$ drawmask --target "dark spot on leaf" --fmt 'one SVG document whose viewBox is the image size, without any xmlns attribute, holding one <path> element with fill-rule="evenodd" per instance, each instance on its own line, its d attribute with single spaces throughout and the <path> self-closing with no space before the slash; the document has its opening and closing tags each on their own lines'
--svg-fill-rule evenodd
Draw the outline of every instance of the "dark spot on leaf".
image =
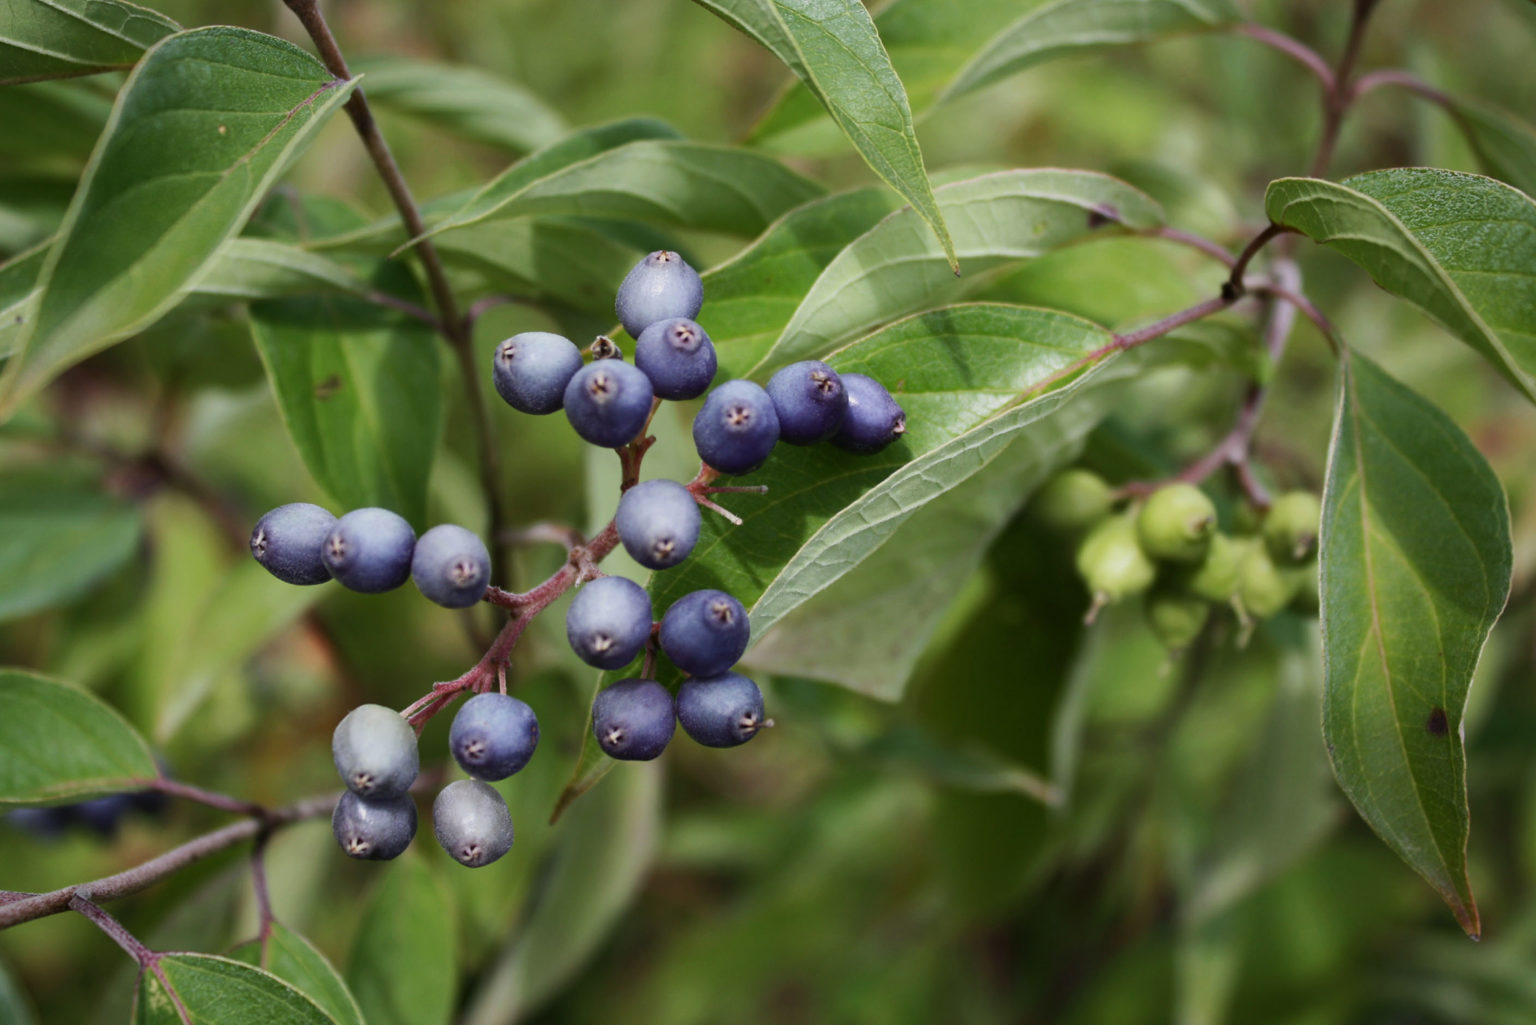
<svg viewBox="0 0 1536 1025">
<path fill-rule="evenodd" d="M 1429 715 L 1425 723 L 1425 729 L 1432 735 L 1438 737 L 1445 736 L 1448 732 L 1448 721 L 1445 709 L 1436 706 Z"/>
<path fill-rule="evenodd" d="M 1119 218 L 1117 208 L 1110 204 L 1102 204 L 1089 210 L 1087 224 L 1090 230 L 1096 229 L 1110 223 L 1118 222 Z"/>
<path fill-rule="evenodd" d="M 343 383 L 338 374 L 334 374 L 324 380 L 317 383 L 314 389 L 316 399 L 327 400 L 341 390 Z"/>
</svg>

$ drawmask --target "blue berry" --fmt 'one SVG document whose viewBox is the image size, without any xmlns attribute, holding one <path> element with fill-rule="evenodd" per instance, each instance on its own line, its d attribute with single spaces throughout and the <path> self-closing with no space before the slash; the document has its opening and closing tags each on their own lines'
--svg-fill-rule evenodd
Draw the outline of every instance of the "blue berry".
<svg viewBox="0 0 1536 1025">
<path fill-rule="evenodd" d="M 898 438 L 906 429 L 904 412 L 887 390 L 877 381 L 867 375 L 848 373 L 841 376 L 848 395 L 848 411 L 842 425 L 829 439 L 833 445 L 849 451 L 866 454 L 876 453 Z"/>
<path fill-rule="evenodd" d="M 493 382 L 498 393 L 510 405 L 521 412 L 539 415 L 549 414 L 561 409 L 565 389 L 570 380 L 582 367 L 582 356 L 577 346 L 564 336 L 547 332 L 524 332 L 505 339 L 496 348 L 493 360 Z"/>
<path fill-rule="evenodd" d="M 103 838 L 115 836 L 121 820 L 134 805 L 130 794 L 112 794 L 87 800 L 74 805 L 71 810 L 73 817 Z"/>
<path fill-rule="evenodd" d="M 619 502 L 615 520 L 620 539 L 629 555 L 642 566 L 654 570 L 666 569 L 683 561 L 692 551 L 699 537 L 701 520 L 698 504 L 686 487 L 674 481 L 659 479 L 638 484 L 624 493 Z"/>
<path fill-rule="evenodd" d="M 658 321 L 674 318 L 695 318 L 702 307 L 703 291 L 701 277 L 674 251 L 655 251 L 643 258 L 627 275 L 617 292 L 615 307 L 616 314 L 630 336 L 637 339 L 647 327 Z"/>
<path fill-rule="evenodd" d="M 629 579 L 615 576 L 605 576 L 589 582 L 578 591 L 567 610 L 566 627 L 568 640 L 574 652 L 587 664 L 605 670 L 621 668 L 633 660 L 649 637 L 653 623 L 650 598 L 642 587 Z"/>
<path fill-rule="evenodd" d="M 43 840 L 57 840 L 67 831 L 75 819 L 73 805 L 18 808 L 8 813 L 4 820 L 10 827 Z"/>
<path fill-rule="evenodd" d="M 695 398 L 707 391 L 716 373 L 717 359 L 714 347 L 708 335 L 700 325 L 686 318 L 675 318 L 652 323 L 640 334 L 635 347 L 635 365 L 650 378 L 655 394 L 663 399 L 682 400 Z"/>
<path fill-rule="evenodd" d="M 450 748 L 457 762 L 469 775 L 482 780 L 501 780 L 521 770 L 532 757 L 539 741 L 539 727 L 536 715 L 529 705 L 517 698 L 499 693 L 491 692 L 479 694 L 469 699 L 456 714 L 450 729 Z"/>
<path fill-rule="evenodd" d="M 751 740 L 761 728 L 772 724 L 765 718 L 762 694 L 753 680 L 733 672 L 727 672 L 714 677 L 690 679 L 682 684 L 676 698 L 678 719 L 685 732 L 698 743 L 717 748 L 734 747 Z"/>
<path fill-rule="evenodd" d="M 406 793 L 419 772 L 419 757 L 416 733 L 406 719 L 387 707 L 376 704 L 366 704 L 356 707 L 344 717 L 333 732 L 332 747 L 334 764 L 341 778 L 350 790 L 371 800 L 396 797 Z"/>
<path fill-rule="evenodd" d="M 676 724 L 675 705 L 671 694 L 655 680 L 632 678 L 619 681 L 598 693 L 593 703 L 593 735 L 606 754 L 618 760 L 651 760 L 660 755 L 672 737 Z"/>
<path fill-rule="evenodd" d="M 381 593 L 398 587 L 409 578 L 415 541 L 414 531 L 403 517 L 386 509 L 371 507 L 350 511 L 336 521 L 322 544 L 322 558 L 331 576 L 349 589 L 364 593 Z"/>
<path fill-rule="evenodd" d="M 414 802 L 408 794 L 378 800 L 364 799 L 349 789 L 343 793 L 333 813 L 332 822 L 334 836 L 344 852 L 350 857 L 369 860 L 390 860 L 402 854 L 414 837 L 417 827 L 417 810 Z"/>
<path fill-rule="evenodd" d="M 704 462 L 719 472 L 738 475 L 750 472 L 765 463 L 779 437 L 780 427 L 773 403 L 765 390 L 751 381 L 731 379 L 712 391 L 693 422 L 692 433 L 697 451 Z"/>
<path fill-rule="evenodd" d="M 666 612 L 661 622 L 659 640 L 662 649 L 678 668 L 695 677 L 711 677 L 729 670 L 745 652 L 750 635 L 749 617 L 739 601 L 723 591 L 707 589 L 692 592 L 677 600 Z"/>
<path fill-rule="evenodd" d="M 831 367 L 820 361 L 808 360 L 791 364 L 776 372 L 766 386 L 780 424 L 780 439 L 794 445 L 810 445 L 827 439 L 841 426 L 848 410 L 848 395 L 840 377 Z"/>
<path fill-rule="evenodd" d="M 287 583 L 302 585 L 320 584 L 332 579 L 321 556 L 323 544 L 337 520 L 328 510 L 309 503 L 290 503 L 268 511 L 255 525 L 250 538 L 251 551 L 256 560 L 274 576 Z"/>
<path fill-rule="evenodd" d="M 499 792 L 488 784 L 477 780 L 460 780 L 449 784 L 439 794 L 434 803 L 433 814 L 434 833 L 440 845 L 456 860 L 468 867 L 480 867 L 496 861 L 509 851 L 514 841 L 514 831 L 508 807 Z"/>
<path fill-rule="evenodd" d="M 429 530 L 416 541 L 411 567 L 412 576 L 422 594 L 435 603 L 450 608 L 466 608 L 478 602 L 486 590 L 490 574 L 490 558 L 484 543 L 476 534 L 460 526 L 443 524 Z"/>
<path fill-rule="evenodd" d="M 609 448 L 619 448 L 633 440 L 643 429 L 649 417 L 654 393 L 650 379 L 639 369 L 618 359 L 605 359 L 585 366 L 572 377 L 564 392 L 564 408 L 568 419 L 578 435 L 591 444 Z"/>
</svg>

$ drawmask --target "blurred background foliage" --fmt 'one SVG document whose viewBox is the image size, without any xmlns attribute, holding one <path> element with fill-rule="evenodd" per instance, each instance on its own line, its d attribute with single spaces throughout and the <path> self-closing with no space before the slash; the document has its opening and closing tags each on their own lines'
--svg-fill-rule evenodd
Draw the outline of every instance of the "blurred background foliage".
<svg viewBox="0 0 1536 1025">
<path fill-rule="evenodd" d="M 352 974 L 383 956 L 411 985 L 400 1007 L 364 1008 L 371 1022 L 524 1021 L 1084 1023 L 1524 1023 L 1536 1020 L 1536 608 L 1536 417 L 1493 371 L 1339 257 L 1301 250 L 1309 294 L 1365 352 L 1391 351 L 1396 374 L 1446 409 L 1484 451 L 1509 490 L 1516 531 L 1515 595 L 1483 658 L 1467 723 L 1473 867 L 1487 938 L 1471 946 L 1439 901 L 1350 811 L 1333 784 L 1317 732 L 1320 671 L 1312 620 L 1282 615 L 1239 650 L 1229 628 L 1173 664 L 1132 610 L 1114 610 L 1090 630 L 1068 550 L 1014 509 L 917 638 L 888 636 L 878 612 L 840 617 L 864 681 L 847 688 L 846 657 L 801 650 L 793 674 L 760 673 L 779 729 L 730 756 L 678 743 L 659 764 L 621 767 L 552 828 L 544 824 L 580 744 L 592 679 L 561 643 L 562 602 L 517 652 L 517 690 L 537 708 L 546 734 L 540 758 L 502 788 L 520 831 L 512 856 L 487 871 L 461 872 L 429 842 L 387 868 L 341 859 L 323 823 L 284 832 L 269 852 L 277 914 Z M 73 606 L 0 622 L 0 662 L 37 667 L 102 693 L 149 736 L 178 777 L 274 804 L 334 785 L 326 740 L 341 713 L 364 700 L 402 706 L 478 657 L 464 624 L 406 590 L 383 596 L 262 590 L 244 583 L 244 535 L 260 510 L 285 501 L 323 500 L 291 448 L 243 325 L 180 314 L 77 368 L 0 435 L 4 488 L 98 486 L 118 499 L 81 529 L 81 544 L 132 543 L 133 555 Z M 548 112 L 464 136 L 409 108 L 421 90 L 379 63 L 381 119 L 419 198 L 472 188 L 565 127 L 648 113 L 703 141 L 742 141 L 790 78 L 768 54 L 685 0 L 339 0 L 332 22 L 349 55 L 396 55 L 479 68 L 538 97 Z M 918 123 L 929 170 L 1007 166 L 1076 166 L 1119 173 L 1165 201 L 1175 225 L 1238 244 L 1256 230 L 1266 181 L 1305 171 L 1319 119 L 1315 82 L 1254 42 L 1216 35 L 1046 64 L 938 110 Z M 1536 6 L 1525 0 L 1384 0 L 1361 63 L 1408 66 L 1447 90 L 1516 111 L 1536 112 Z M 0 256 L 18 252 L 53 231 L 111 102 L 110 78 L 0 89 Z M 1212 289 L 1220 273 L 1185 251 L 1148 240 L 1109 240 L 1047 256 L 991 283 L 987 294 L 1066 309 L 1115 325 L 1147 320 Z M 42 1022 L 118 1022 L 127 1008 L 133 966 L 96 930 L 68 915 L 0 934 L 0 1019 L 29 1004 Z M 1165 474 L 1219 438 L 1241 393 L 1235 377 L 1183 368 L 1152 373 L 1085 447 L 1084 459 L 1117 479 Z M 496 416 L 518 520 L 606 521 L 611 456 L 587 451 L 561 422 Z M 227 950 L 255 931 L 244 860 L 228 854 L 114 908 L 156 948 Z M 46 842 L 0 825 L 0 882 L 12 889 L 44 889 L 131 865 L 219 820 L 180 804 L 157 820 L 131 816 L 111 842 L 77 832 Z M 1333 359 L 1300 325 L 1258 438 L 1278 484 L 1319 487 L 1333 399 Z M 1394 90 L 1367 96 L 1346 126 L 1334 174 L 1412 163 L 1475 170 L 1476 160 L 1445 115 Z M 290 187 L 383 215 L 389 205 L 347 121 L 335 119 L 288 177 Z M 434 471 L 429 518 L 483 526 L 466 423 L 444 364 L 449 425 Z M 797 169 L 836 188 L 871 180 L 861 160 L 814 124 L 755 138 Z M 154 6 L 189 26 L 229 22 L 301 40 L 288 12 L 271 0 L 163 0 Z M 1253 2 L 1254 17 L 1336 54 L 1350 4 Z M 605 330 L 603 311 L 509 305 L 480 320 L 477 348 L 519 329 Z M 691 475 L 685 421 L 666 422 L 647 475 Z M 716 237 L 666 237 L 701 267 L 728 259 L 741 243 Z M 955 28 L 1027 5 L 954 0 Z M 378 888 L 414 892 L 420 914 L 392 921 Z M 533 549 L 517 567 L 521 586 L 551 570 L 555 556 Z M 423 753 L 447 750 L 445 718 L 423 735 Z M 1058 788 L 1055 808 L 1034 799 L 1034 773 Z"/>
</svg>

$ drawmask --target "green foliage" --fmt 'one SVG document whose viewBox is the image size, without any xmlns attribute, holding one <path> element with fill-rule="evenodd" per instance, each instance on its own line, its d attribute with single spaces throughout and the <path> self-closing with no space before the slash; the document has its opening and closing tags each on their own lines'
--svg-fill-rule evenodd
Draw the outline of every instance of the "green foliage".
<svg viewBox="0 0 1536 1025">
<path fill-rule="evenodd" d="M 386 869 L 359 920 L 346 974 L 347 982 L 369 1025 L 441 1025 L 449 1021 L 457 987 L 453 911 L 442 883 L 419 857 L 410 852 Z"/>
<path fill-rule="evenodd" d="M 145 743 L 115 710 L 91 695 L 48 678 L 17 669 L 0 670 L 0 788 L 0 804 L 39 803 L 86 794 L 125 789 L 156 777 L 159 771 Z"/>
<path fill-rule="evenodd" d="M 345 983 L 326 959 L 309 941 L 280 923 L 273 922 L 268 935 L 236 948 L 231 953 L 232 958 L 265 970 L 314 1000 L 335 1025 L 363 1025 L 362 1014 Z"/>
<path fill-rule="evenodd" d="M 1363 356 L 1351 355 L 1342 368 L 1321 539 L 1325 641 L 1324 733 L 1341 786 L 1371 826 L 1442 894 L 1467 932 L 1475 938 L 1482 930 L 1467 874 L 1468 817 L 1462 723 L 1469 685 L 1489 630 L 1506 604 L 1511 570 L 1508 517 L 1502 487 L 1475 447 L 1441 412 L 1393 380 Z"/>
<path fill-rule="evenodd" d="M 315 1001 L 273 974 L 227 958 L 187 953 L 166 955 L 158 960 L 156 970 L 143 973 L 135 1006 L 134 1025 L 175 1025 L 189 1020 L 210 1025 L 256 1025 L 260 1023 L 281 1022 L 296 1025 L 330 1025 L 334 1021 Z"/>
<path fill-rule="evenodd" d="M 0 53 L 4 59 L 0 85 L 131 68 L 150 46 L 180 29 L 174 21 L 154 11 L 119 0 L 18 0 L 0 24 Z"/>
</svg>

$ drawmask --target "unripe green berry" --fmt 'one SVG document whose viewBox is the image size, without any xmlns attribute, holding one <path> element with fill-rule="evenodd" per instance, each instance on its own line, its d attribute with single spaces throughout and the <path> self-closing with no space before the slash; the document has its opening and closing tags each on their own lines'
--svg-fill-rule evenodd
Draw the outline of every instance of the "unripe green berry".
<svg viewBox="0 0 1536 1025">
<path fill-rule="evenodd" d="M 1181 651 L 1194 641 L 1209 619 L 1212 605 L 1205 600 L 1174 589 L 1161 587 L 1147 595 L 1144 604 L 1146 619 L 1154 634 L 1170 650 Z"/>
<path fill-rule="evenodd" d="M 1238 586 L 1240 565 L 1244 552 L 1243 546 L 1225 534 L 1219 532 L 1212 535 L 1204 560 L 1181 570 L 1174 579 L 1179 587 L 1186 593 L 1211 602 L 1226 602 L 1233 596 Z"/>
<path fill-rule="evenodd" d="M 1132 514 L 1126 513 L 1105 518 L 1091 530 L 1078 548 L 1076 562 L 1079 573 L 1094 596 L 1096 606 L 1113 602 L 1148 589 L 1155 579 L 1156 568 L 1138 543 L 1136 526 Z"/>
<path fill-rule="evenodd" d="M 1204 558 L 1216 528 L 1216 511 L 1212 501 L 1198 488 L 1188 483 L 1175 483 L 1163 487 L 1150 495 L 1141 507 L 1136 520 L 1137 533 L 1142 547 L 1153 558 L 1174 562 L 1189 563 L 1197 562 Z"/>
<path fill-rule="evenodd" d="M 1279 496 L 1271 506 L 1263 524 L 1263 537 L 1272 559 L 1282 565 L 1299 565 L 1311 559 L 1316 552 L 1321 514 L 1320 500 L 1316 494 L 1304 491 L 1295 491 Z"/>
<path fill-rule="evenodd" d="M 1298 576 L 1287 572 L 1276 566 L 1263 543 L 1252 543 L 1242 561 L 1237 598 L 1246 612 L 1259 619 L 1268 619 L 1285 609 L 1296 595 L 1301 582 Z"/>
<path fill-rule="evenodd" d="M 1088 528 L 1109 514 L 1114 500 L 1113 492 L 1107 483 L 1095 473 L 1079 468 L 1072 468 L 1058 473 L 1047 482 L 1036 495 L 1033 505 L 1035 515 L 1040 523 L 1052 530 L 1071 532 Z"/>
</svg>

